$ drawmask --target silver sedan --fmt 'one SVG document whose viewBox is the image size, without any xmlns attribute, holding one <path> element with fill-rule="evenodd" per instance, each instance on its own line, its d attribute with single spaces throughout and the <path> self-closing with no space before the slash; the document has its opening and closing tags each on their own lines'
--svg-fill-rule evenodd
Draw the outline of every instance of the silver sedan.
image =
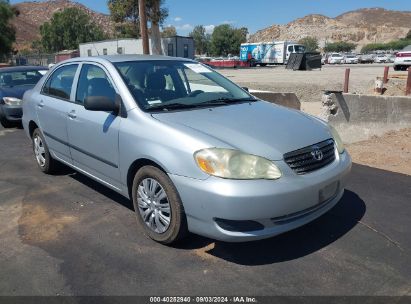
<svg viewBox="0 0 411 304">
<path fill-rule="evenodd" d="M 303 225 L 317 218 L 332 208 L 341 199 L 351 165 L 351 160 L 337 132 L 320 119 L 257 99 L 213 70 L 192 60 L 154 56 L 108 56 L 72 59 L 58 64 L 30 91 L 25 94 L 23 105 L 23 125 L 28 136 L 33 142 L 35 161 L 44 173 L 53 173 L 62 162 L 132 200 L 142 232 L 158 242 L 169 244 L 182 238 L 189 232 L 225 241 L 247 241 L 271 237 Z"/>
</svg>

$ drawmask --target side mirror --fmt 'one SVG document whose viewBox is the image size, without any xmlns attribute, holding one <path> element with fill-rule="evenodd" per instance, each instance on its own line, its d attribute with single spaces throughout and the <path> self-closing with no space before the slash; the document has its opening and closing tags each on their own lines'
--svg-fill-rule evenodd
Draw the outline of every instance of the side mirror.
<svg viewBox="0 0 411 304">
<path fill-rule="evenodd" d="M 249 88 L 247 87 L 242 87 L 242 89 L 248 92 L 249 92 Z"/>
<path fill-rule="evenodd" d="M 85 98 L 84 103 L 84 107 L 86 110 L 93 111 L 100 111 L 113 112 L 117 114 L 120 110 L 121 98 L 119 95 L 116 95 L 116 99 L 114 100 L 111 99 L 105 96 L 90 96 Z"/>
</svg>

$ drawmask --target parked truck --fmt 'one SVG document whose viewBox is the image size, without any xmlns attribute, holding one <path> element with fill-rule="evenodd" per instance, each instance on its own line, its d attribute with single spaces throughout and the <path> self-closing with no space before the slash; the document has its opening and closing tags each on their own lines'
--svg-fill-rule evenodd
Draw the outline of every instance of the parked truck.
<svg viewBox="0 0 411 304">
<path fill-rule="evenodd" d="M 305 48 L 303 45 L 288 41 L 274 41 L 271 42 L 245 43 L 241 44 L 240 51 L 240 60 L 243 61 L 249 62 L 251 66 L 257 66 L 255 65 L 265 66 L 268 64 L 286 64 L 291 53 L 305 53 Z"/>
</svg>

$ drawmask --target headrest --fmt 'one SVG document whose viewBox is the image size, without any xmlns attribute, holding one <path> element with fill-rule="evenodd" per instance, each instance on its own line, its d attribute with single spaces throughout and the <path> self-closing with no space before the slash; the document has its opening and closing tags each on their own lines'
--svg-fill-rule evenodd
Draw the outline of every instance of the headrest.
<svg viewBox="0 0 411 304">
<path fill-rule="evenodd" d="M 146 81 L 146 89 L 149 90 L 161 90 L 165 89 L 166 85 L 166 81 L 163 73 L 159 72 L 155 72 L 148 75 Z"/>
</svg>

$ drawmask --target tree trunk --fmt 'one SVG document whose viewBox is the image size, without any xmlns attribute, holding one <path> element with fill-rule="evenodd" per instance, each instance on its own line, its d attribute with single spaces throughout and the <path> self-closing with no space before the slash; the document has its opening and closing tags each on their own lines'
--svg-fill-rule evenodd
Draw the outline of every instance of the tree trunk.
<svg viewBox="0 0 411 304">
<path fill-rule="evenodd" d="M 153 14 L 151 22 L 151 48 L 152 54 L 157 55 L 163 55 L 161 40 L 160 28 L 159 24 L 160 14 L 160 0 L 154 0 L 153 3 Z"/>
<path fill-rule="evenodd" d="M 142 41 L 143 43 L 143 53 L 146 54 L 150 54 L 149 45 L 148 35 L 147 30 L 147 20 L 146 9 L 145 0 L 139 0 L 138 2 L 139 6 L 140 28 Z"/>
</svg>

